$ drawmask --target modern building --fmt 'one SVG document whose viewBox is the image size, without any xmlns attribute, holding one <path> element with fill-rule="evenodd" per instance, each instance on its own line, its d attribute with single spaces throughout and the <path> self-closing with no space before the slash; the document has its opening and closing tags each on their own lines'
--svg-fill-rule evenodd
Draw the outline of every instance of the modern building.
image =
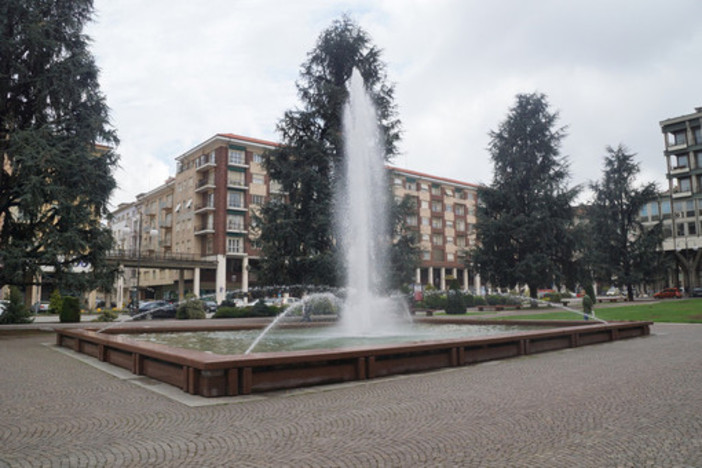
<svg viewBox="0 0 702 468">
<path fill-rule="evenodd" d="M 700 232 L 702 216 L 702 107 L 697 107 L 694 113 L 664 120 L 659 123 L 664 137 L 664 155 L 666 159 L 667 176 L 669 185 L 667 194 L 655 203 L 649 204 L 642 216 L 650 221 L 663 220 L 665 237 L 663 247 L 664 251 L 671 257 L 671 263 L 676 266 L 669 274 L 669 285 L 684 287 L 686 291 L 702 285 L 702 271 L 699 266 L 702 255 L 702 233 Z"/>
<path fill-rule="evenodd" d="M 190 292 L 200 295 L 213 295 L 218 302 L 224 298 L 226 291 L 239 289 L 245 291 L 256 284 L 255 265 L 260 260 L 260 252 L 251 240 L 253 216 L 260 206 L 273 197 L 285 197 L 280 185 L 269 177 L 262 165 L 262 153 L 276 147 L 277 143 L 231 134 L 218 134 L 177 157 L 176 175 L 148 193 L 138 195 L 134 202 L 122 204 L 113 213 L 111 224 L 117 248 L 137 253 L 142 265 L 138 268 L 123 268 L 123 273 L 116 286 L 117 302 L 125 305 L 139 289 L 139 299 L 160 298 L 180 298 Z M 416 228 L 422 252 L 421 265 L 415 276 L 416 283 L 430 284 L 439 289 L 446 289 L 448 280 L 455 278 L 463 288 L 479 285 L 479 278 L 473 277 L 465 266 L 466 252 L 475 241 L 475 209 L 477 198 L 477 186 L 467 183 L 389 166 L 395 197 L 410 196 L 416 198 L 416 213 L 406 220 L 410 227 Z M 179 256 L 187 256 L 212 262 L 213 268 L 187 268 L 175 262 Z M 173 259 L 173 265 L 167 268 L 158 268 L 148 261 L 155 258 Z"/>
</svg>

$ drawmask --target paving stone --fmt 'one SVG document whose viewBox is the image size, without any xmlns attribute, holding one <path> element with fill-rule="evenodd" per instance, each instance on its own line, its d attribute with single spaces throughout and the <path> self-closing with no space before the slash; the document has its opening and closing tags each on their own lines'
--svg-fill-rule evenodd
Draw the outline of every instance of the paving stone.
<svg viewBox="0 0 702 468">
<path fill-rule="evenodd" d="M 232 399 L 221 405 L 189 406 L 109 374 L 45 345 L 54 339 L 53 334 L 30 335 L 0 334 L 0 466 L 58 467 L 63 466 L 289 466 L 293 467 L 424 466 L 519 467 L 701 467 L 702 459 L 702 325 L 655 324 L 650 336 L 478 365 L 353 384 L 317 388 L 308 392 L 279 392 L 245 400 Z"/>
</svg>

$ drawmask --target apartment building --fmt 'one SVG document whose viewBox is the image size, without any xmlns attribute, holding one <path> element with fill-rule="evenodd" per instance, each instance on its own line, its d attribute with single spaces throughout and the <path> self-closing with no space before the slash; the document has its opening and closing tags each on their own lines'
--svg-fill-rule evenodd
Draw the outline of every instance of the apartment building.
<svg viewBox="0 0 702 468">
<path fill-rule="evenodd" d="M 702 286 L 702 271 L 699 266 L 702 255 L 702 236 L 700 232 L 702 217 L 702 107 L 697 107 L 694 113 L 664 120 L 659 123 L 664 137 L 664 155 L 666 160 L 668 191 L 661 199 L 646 206 L 641 214 L 644 220 L 650 222 L 663 221 L 665 239 L 662 248 L 671 258 L 671 263 L 675 265 L 675 269 L 669 272 L 669 284 L 684 288 L 688 291 L 692 288 Z"/>
<path fill-rule="evenodd" d="M 190 292 L 202 295 L 214 295 L 217 301 L 222 301 L 227 290 L 247 290 L 256 283 L 255 264 L 260 260 L 260 252 L 251 241 L 250 234 L 253 215 L 260 206 L 272 197 L 284 197 L 280 185 L 269 177 L 262 165 L 262 153 L 275 147 L 277 143 L 231 134 L 218 134 L 177 157 L 177 174 L 157 188 L 138 196 L 134 202 L 120 205 L 113 213 L 111 224 L 117 248 L 138 253 L 141 259 L 184 256 L 212 261 L 216 268 L 208 269 L 174 267 L 170 268 L 139 267 L 125 268 L 116 288 L 119 302 L 124 304 L 134 295 L 138 285 L 140 299 L 159 298 L 177 298 Z M 416 214 L 409 217 L 407 223 L 417 230 L 422 252 L 421 265 L 416 271 L 415 282 L 445 289 L 450 278 L 456 278 L 465 290 L 471 285 L 479 287 L 479 278 L 472 276 L 465 266 L 465 252 L 475 241 L 475 208 L 477 200 L 477 186 L 467 183 L 389 166 L 395 197 L 411 196 L 416 199 Z"/>
<path fill-rule="evenodd" d="M 462 288 L 467 290 L 473 287 L 476 291 L 480 291 L 480 277 L 472 273 L 466 266 L 467 252 L 475 243 L 475 232 L 477 197 L 477 185 L 399 168 L 389 167 L 394 195 L 399 198 L 407 196 L 413 197 L 417 212 L 409 216 L 406 221 L 407 225 L 417 230 L 422 262 L 415 272 L 414 284 L 431 285 L 440 290 L 447 289 L 447 279 L 450 277 L 457 280 Z"/>
</svg>

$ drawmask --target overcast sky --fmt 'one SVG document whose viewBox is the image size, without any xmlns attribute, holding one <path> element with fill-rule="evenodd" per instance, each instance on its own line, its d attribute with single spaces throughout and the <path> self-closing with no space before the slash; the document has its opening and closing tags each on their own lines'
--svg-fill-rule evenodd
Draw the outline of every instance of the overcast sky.
<svg viewBox="0 0 702 468">
<path fill-rule="evenodd" d="M 486 150 L 489 131 L 497 129 L 519 93 L 541 92 L 547 95 L 552 109 L 560 114 L 559 124 L 569 128 L 561 150 L 569 157 L 573 185 L 600 179 L 606 146 L 624 144 L 638 156 L 643 180 L 665 184 L 665 162 L 659 121 L 692 112 L 702 104 L 700 81 L 702 77 L 702 3 L 698 0 L 585 0 L 579 1 L 543 0 L 370 0 L 366 1 L 274 0 L 95 0 L 96 16 L 85 32 L 94 39 L 92 49 L 101 72 L 101 86 L 111 110 L 112 123 L 120 137 L 121 166 L 116 175 L 118 186 L 112 200 L 114 206 L 158 186 L 175 173 L 175 158 L 216 133 L 232 133 L 279 142 L 275 127 L 285 110 L 297 106 L 295 82 L 306 56 L 314 47 L 319 34 L 346 11 L 370 35 L 375 45 L 382 49 L 390 81 L 396 84 L 396 102 L 405 132 L 395 166 L 474 183 L 491 183 L 493 166 Z"/>
</svg>

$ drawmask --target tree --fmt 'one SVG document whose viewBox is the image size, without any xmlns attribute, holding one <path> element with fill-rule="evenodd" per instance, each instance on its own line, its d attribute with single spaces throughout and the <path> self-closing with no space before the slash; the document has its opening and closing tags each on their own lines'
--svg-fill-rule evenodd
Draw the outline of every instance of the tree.
<svg viewBox="0 0 702 468">
<path fill-rule="evenodd" d="M 115 132 L 109 127 L 108 108 L 98 86 L 98 69 L 88 49 L 89 39 L 81 30 L 92 15 L 92 0 L 59 1 L 55 0 L 4 0 L 0 5 L 0 191 L 0 284 L 24 285 L 35 281 L 46 266 L 60 287 L 67 290 L 78 291 L 111 284 L 111 270 L 105 263 L 105 253 L 111 246 L 112 238 L 109 230 L 101 224 L 101 219 L 108 214 L 108 199 L 115 186 L 112 171 L 117 163 L 117 156 L 112 149 L 118 142 Z M 78 265 L 90 265 L 83 274 L 76 271 Z"/>
<path fill-rule="evenodd" d="M 342 172 L 344 157 L 342 126 L 342 113 L 348 94 L 346 84 L 354 68 L 358 69 L 377 107 L 379 124 L 384 140 L 386 159 L 390 159 L 397 151 L 400 124 L 393 101 L 394 87 L 386 83 L 385 65 L 380 61 L 380 50 L 372 45 L 369 35 L 347 16 L 343 16 L 321 34 L 315 47 L 308 55 L 297 84 L 301 107 L 286 112 L 276 128 L 282 137 L 280 146 L 264 155 L 264 165 L 272 179 L 280 183 L 287 199 L 274 199 L 262 207 L 259 217 L 260 231 L 256 240 L 262 249 L 263 257 L 260 266 L 260 280 L 270 284 L 340 284 L 338 251 L 334 234 L 334 195 L 338 177 Z"/>
<path fill-rule="evenodd" d="M 602 181 L 590 184 L 594 194 L 594 201 L 589 211 L 589 244 L 586 256 L 596 279 L 609 282 L 613 281 L 626 286 L 628 299 L 633 301 L 633 286 L 639 282 L 654 280 L 662 259 L 662 228 L 660 223 L 651 228 L 645 228 L 640 221 L 639 214 L 644 205 L 657 198 L 658 190 L 655 183 L 648 183 L 635 188 L 636 178 L 640 171 L 638 164 L 634 161 L 635 154 L 629 153 L 626 147 L 620 145 L 615 149 L 607 146 Z"/>
<path fill-rule="evenodd" d="M 33 322 L 30 309 L 23 303 L 22 296 L 19 290 L 14 286 L 10 288 L 9 301 L 6 306 L 0 306 L 0 324 L 6 324 L 29 323 Z"/>
<path fill-rule="evenodd" d="M 575 243 L 572 203 L 578 192 L 578 188 L 568 188 L 569 171 L 566 158 L 560 155 L 560 144 L 565 135 L 565 128 L 555 128 L 559 113 L 549 111 L 546 95 L 534 93 L 517 95 L 515 104 L 498 130 L 490 132 L 489 151 L 495 168 L 492 185 L 479 189 L 479 203 L 477 213 L 477 246 L 473 253 L 472 260 L 486 280 L 496 286 L 512 288 L 518 284 L 527 284 L 532 298 L 536 298 L 539 287 L 549 287 L 554 284 L 571 283 L 575 280 L 574 259 Z"/>
</svg>

